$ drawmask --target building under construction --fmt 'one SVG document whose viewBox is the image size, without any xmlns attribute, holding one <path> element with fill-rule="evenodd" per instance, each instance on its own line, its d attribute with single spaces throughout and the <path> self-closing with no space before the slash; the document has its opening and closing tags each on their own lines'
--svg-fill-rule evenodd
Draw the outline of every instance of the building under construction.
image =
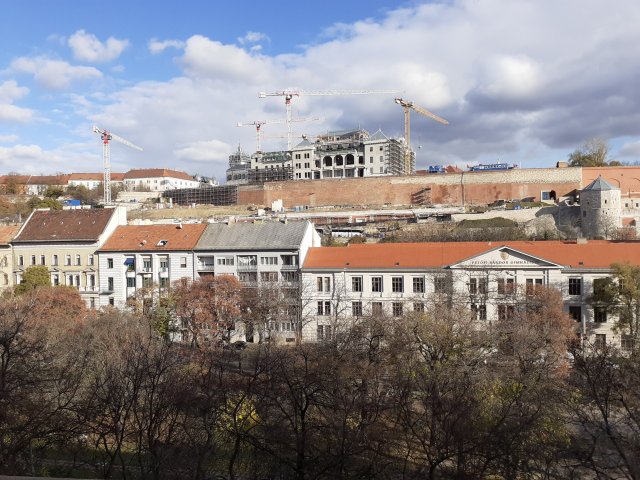
<svg viewBox="0 0 640 480">
<path fill-rule="evenodd" d="M 250 162 L 240 149 L 229 157 L 229 168 L 227 172 L 227 182 L 235 184 L 247 183 L 251 184 L 287 180 L 313 180 L 335 178 L 358 178 L 405 174 L 406 158 L 410 158 L 409 173 L 415 173 L 415 156 L 413 152 L 406 152 L 406 145 L 403 139 L 388 138 L 380 129 L 372 135 L 362 129 L 329 132 L 317 136 L 314 142 L 305 139 L 288 151 L 266 152 L 257 152 L 250 157 Z"/>
<path fill-rule="evenodd" d="M 166 191 L 162 193 L 162 197 L 169 199 L 175 204 L 180 205 L 203 204 L 222 206 L 228 206 L 237 204 L 238 196 L 238 187 L 234 185 L 224 185 L 222 186 L 208 186 L 197 188 L 178 189 Z"/>
</svg>

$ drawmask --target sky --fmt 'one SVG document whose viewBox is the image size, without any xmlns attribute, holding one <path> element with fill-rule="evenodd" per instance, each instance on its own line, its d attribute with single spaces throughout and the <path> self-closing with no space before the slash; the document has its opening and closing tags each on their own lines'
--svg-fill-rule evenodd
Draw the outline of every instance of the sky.
<svg viewBox="0 0 640 480">
<path fill-rule="evenodd" d="M 258 98 L 258 92 L 352 90 L 371 91 L 388 90 L 450 121 L 446 126 L 414 112 L 411 117 L 411 143 L 417 153 L 417 166 L 508 162 L 524 167 L 551 167 L 592 137 L 608 140 L 612 158 L 629 163 L 640 163 L 640 3 L 635 0 L 453 0 L 431 1 L 347 0 L 261 2 L 241 0 L 230 2 L 182 0 L 79 2 L 75 0 L 0 0 L 0 173 L 42 174 L 102 171 L 102 146 L 91 126 L 97 125 L 143 148 L 142 152 L 112 141 L 111 171 L 124 172 L 134 168 L 167 167 L 223 180 L 229 157 L 239 146 L 250 154 L 257 148 L 254 126 L 237 127 L 237 122 L 272 121 L 263 126 L 263 151 L 286 148 L 285 105 L 281 96 Z M 319 119 L 293 123 L 294 137 L 359 127 L 373 133 L 380 128 L 387 136 L 403 137 L 403 112 L 392 94 L 373 93 L 364 95 L 297 96 L 291 101 L 294 118 Z"/>
</svg>

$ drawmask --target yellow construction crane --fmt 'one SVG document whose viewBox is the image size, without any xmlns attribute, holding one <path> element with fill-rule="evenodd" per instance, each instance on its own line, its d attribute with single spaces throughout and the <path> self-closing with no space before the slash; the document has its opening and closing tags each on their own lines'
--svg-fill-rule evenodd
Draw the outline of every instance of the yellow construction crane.
<svg viewBox="0 0 640 480">
<path fill-rule="evenodd" d="M 269 96 L 285 96 L 286 118 L 288 137 L 287 149 L 291 150 L 291 124 L 292 120 L 291 115 L 291 101 L 294 96 L 317 96 L 340 95 L 354 95 L 377 94 L 395 94 L 400 93 L 396 90 L 336 90 L 314 91 L 290 90 L 281 91 L 266 93 L 268 92 L 259 92 L 258 97 L 261 98 L 265 98 Z"/>
<path fill-rule="evenodd" d="M 410 110 L 412 109 L 417 112 L 434 120 L 445 125 L 449 125 L 448 121 L 431 112 L 426 109 L 419 106 L 410 101 L 399 98 L 395 98 L 395 102 L 404 108 L 404 130 L 405 144 L 404 167 L 404 174 L 408 175 L 412 173 L 411 160 L 410 129 Z"/>
</svg>

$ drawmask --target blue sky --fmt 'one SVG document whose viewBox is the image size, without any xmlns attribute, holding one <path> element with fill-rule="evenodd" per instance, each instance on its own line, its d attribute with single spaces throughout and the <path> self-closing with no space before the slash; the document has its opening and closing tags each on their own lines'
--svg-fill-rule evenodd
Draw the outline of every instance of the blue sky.
<svg viewBox="0 0 640 480">
<path fill-rule="evenodd" d="M 640 28 L 640 5 L 634 0 L 618 0 L 614 9 L 600 0 L 551 1 L 453 0 L 438 2 L 356 1 L 292 2 L 112 1 L 101 4 L 66 0 L 0 1 L 0 172 L 47 173 L 101 171 L 100 143 L 90 128 L 95 123 L 145 148 L 142 153 L 113 144 L 112 171 L 161 166 L 223 178 L 228 156 L 239 144 L 248 152 L 255 150 L 255 130 L 236 127 L 236 123 L 284 118 L 282 98 L 258 99 L 258 92 L 291 88 L 305 90 L 399 89 L 404 97 L 450 120 L 447 127 L 414 114 L 412 118 L 412 144 L 418 148 L 418 166 L 503 161 L 528 166 L 552 166 L 589 138 L 598 136 L 610 141 L 614 157 L 631 163 L 640 160 Z M 389 136 L 402 136 L 402 112 L 389 95 L 298 97 L 292 103 L 295 117 L 320 117 L 319 121 L 295 124 L 296 135 L 360 126 L 372 132 L 380 128 Z M 266 136 L 278 137 L 284 133 L 283 125 L 263 126 Z M 264 138 L 264 148 L 284 148 L 283 138 Z"/>
</svg>

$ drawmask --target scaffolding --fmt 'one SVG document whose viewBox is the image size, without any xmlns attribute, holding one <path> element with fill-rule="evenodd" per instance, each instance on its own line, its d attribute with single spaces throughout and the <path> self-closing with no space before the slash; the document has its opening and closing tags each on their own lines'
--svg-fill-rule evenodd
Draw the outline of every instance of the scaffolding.
<svg viewBox="0 0 640 480">
<path fill-rule="evenodd" d="M 163 198 L 170 198 L 174 204 L 183 205 L 188 205 L 192 204 L 225 206 L 236 205 L 238 196 L 238 189 L 236 185 L 225 185 L 223 186 L 211 186 L 196 188 L 178 189 L 165 191 L 162 195 Z"/>
<path fill-rule="evenodd" d="M 259 184 L 267 182 L 284 181 L 293 180 L 293 168 L 289 165 L 282 168 L 276 168 L 254 169 L 248 171 L 248 184 Z"/>
</svg>

